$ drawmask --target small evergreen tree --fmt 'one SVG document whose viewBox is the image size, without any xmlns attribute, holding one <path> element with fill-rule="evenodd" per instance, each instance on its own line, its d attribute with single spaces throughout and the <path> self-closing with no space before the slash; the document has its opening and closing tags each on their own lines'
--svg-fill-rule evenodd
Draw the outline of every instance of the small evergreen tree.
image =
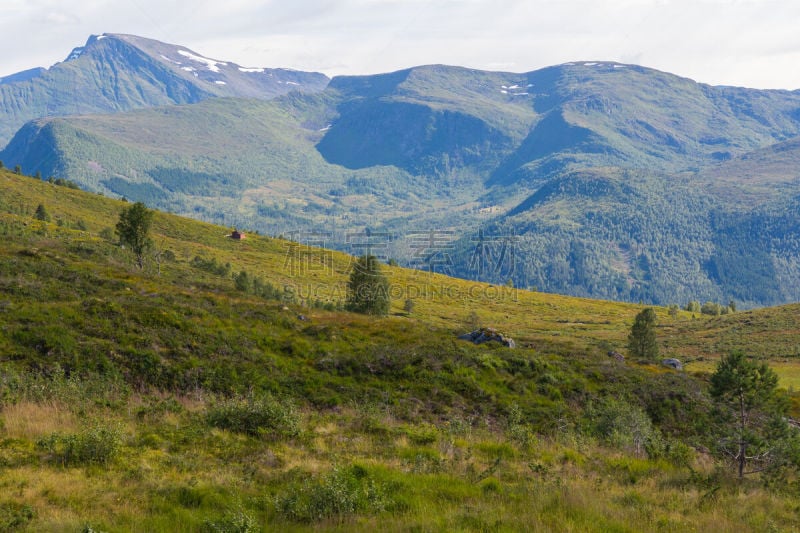
<svg viewBox="0 0 800 533">
<path fill-rule="evenodd" d="M 354 265 L 347 287 L 347 293 L 346 310 L 365 314 L 382 316 L 388 314 L 390 305 L 389 284 L 388 280 L 382 273 L 377 258 L 371 255 L 364 255 L 359 258 Z"/>
<path fill-rule="evenodd" d="M 720 424 L 718 448 L 720 454 L 731 460 L 736 467 L 740 480 L 744 475 L 787 466 L 797 466 L 798 458 L 792 450 L 797 451 L 800 443 L 797 432 L 789 428 L 786 418 L 788 407 L 787 398 L 778 389 L 778 375 L 764 363 L 759 364 L 748 359 L 742 351 L 736 351 L 722 358 L 710 380 L 710 393 L 716 404 L 718 420 Z"/>
<path fill-rule="evenodd" d="M 40 203 L 37 207 L 34 216 L 37 220 L 44 221 L 50 221 L 50 216 L 46 209 L 44 205 Z"/>
<path fill-rule="evenodd" d="M 409 314 L 413 313 L 414 307 L 414 303 L 413 299 L 409 298 L 407 298 L 404 303 L 404 310 L 407 314 L 411 315 Z"/>
<path fill-rule="evenodd" d="M 247 293 L 252 292 L 253 288 L 253 283 L 249 275 L 243 270 L 234 275 L 234 280 L 237 290 Z"/>
<path fill-rule="evenodd" d="M 119 237 L 120 243 L 129 246 L 136 257 L 137 265 L 141 270 L 144 266 L 144 257 L 145 253 L 152 245 L 149 233 L 153 217 L 153 212 L 146 208 L 142 202 L 137 202 L 128 208 L 123 210 L 120 215 L 119 220 L 116 226 L 116 233 Z"/>
<path fill-rule="evenodd" d="M 648 359 L 656 359 L 658 356 L 658 349 L 655 329 L 657 318 L 654 308 L 647 308 L 638 313 L 628 337 L 628 347 L 631 356 Z"/>
</svg>

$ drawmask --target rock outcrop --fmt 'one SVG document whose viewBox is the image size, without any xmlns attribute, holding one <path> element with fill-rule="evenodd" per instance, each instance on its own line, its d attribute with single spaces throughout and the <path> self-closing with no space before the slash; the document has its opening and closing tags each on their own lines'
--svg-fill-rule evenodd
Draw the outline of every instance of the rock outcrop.
<svg viewBox="0 0 800 533">
<path fill-rule="evenodd" d="M 683 366 L 681 362 L 677 359 L 672 358 L 662 359 L 661 364 L 664 366 L 677 370 L 683 370 Z"/>
<path fill-rule="evenodd" d="M 481 328 L 472 332 L 461 335 L 458 338 L 462 340 L 467 340 L 476 344 L 481 344 L 492 341 L 501 343 L 505 346 L 513 349 L 516 345 L 513 339 L 505 336 L 492 328 Z"/>
</svg>

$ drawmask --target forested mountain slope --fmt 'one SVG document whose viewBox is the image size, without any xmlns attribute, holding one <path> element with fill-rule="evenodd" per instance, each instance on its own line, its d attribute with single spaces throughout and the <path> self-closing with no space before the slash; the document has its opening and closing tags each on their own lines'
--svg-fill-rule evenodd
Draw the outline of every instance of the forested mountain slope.
<svg viewBox="0 0 800 533">
<path fill-rule="evenodd" d="M 350 250 L 349 234 L 369 232 L 386 254 L 405 264 L 471 278 L 554 292 L 635 301 L 684 304 L 689 300 L 737 301 L 744 306 L 776 304 L 800 299 L 796 213 L 799 182 L 791 170 L 800 123 L 800 93 L 711 86 L 643 67 L 606 62 L 580 62 L 519 74 L 432 65 L 379 75 L 338 77 L 320 94 L 290 94 L 268 102 L 228 99 L 114 115 L 99 115 L 34 121 L 22 128 L 0 157 L 9 165 L 20 164 L 26 173 L 69 177 L 89 189 L 122 196 L 206 220 L 252 228 L 273 234 L 304 234 L 335 248 Z"/>
</svg>

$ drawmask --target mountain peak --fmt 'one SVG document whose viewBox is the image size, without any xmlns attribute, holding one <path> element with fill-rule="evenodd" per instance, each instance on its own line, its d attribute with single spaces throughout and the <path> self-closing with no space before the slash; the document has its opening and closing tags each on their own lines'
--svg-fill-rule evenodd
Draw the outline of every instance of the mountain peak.
<svg viewBox="0 0 800 533">
<path fill-rule="evenodd" d="M 243 68 L 234 63 L 209 58 L 186 47 L 128 34 L 105 33 L 90 36 L 84 45 L 74 48 L 63 61 L 47 69 L 34 69 L 0 78 L 0 147 L 27 121 L 43 117 L 116 112 L 163 105 L 193 103 L 212 97 L 239 97 L 268 99 L 297 90 L 315 92 L 325 88 L 329 80 L 324 74 L 275 68 Z M 21 91 L 27 96 L 23 99 L 18 98 Z M 27 84 L 22 90 L 14 85 Z"/>
<path fill-rule="evenodd" d="M 66 62 L 75 60 L 79 58 L 93 45 L 99 41 L 107 37 L 106 33 L 101 35 L 90 35 L 85 45 L 73 48 L 73 49 L 63 62 Z"/>
</svg>

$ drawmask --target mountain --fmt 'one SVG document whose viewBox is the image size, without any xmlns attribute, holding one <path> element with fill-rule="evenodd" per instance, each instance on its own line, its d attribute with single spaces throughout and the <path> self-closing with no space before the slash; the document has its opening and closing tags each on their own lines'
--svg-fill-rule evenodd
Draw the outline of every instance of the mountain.
<svg viewBox="0 0 800 533">
<path fill-rule="evenodd" d="M 511 156 L 492 175 L 493 182 L 507 184 L 550 176 L 569 168 L 606 165 L 623 167 L 650 168 L 672 172 L 691 169 L 753 150 L 800 134 L 800 92 L 764 91 L 727 87 L 712 87 L 670 74 L 633 65 L 603 62 L 583 62 L 549 68 L 526 75 L 520 85 L 524 86 L 541 118 Z"/>
<path fill-rule="evenodd" d="M 187 48 L 131 35 L 104 34 L 90 37 L 85 45 L 74 49 L 64 61 L 47 69 L 37 68 L 0 78 L 0 145 L 4 145 L 25 122 L 43 117 L 96 113 L 109 113 L 159 105 L 193 103 L 211 97 L 228 96 L 271 98 L 293 90 L 320 91 L 327 85 L 329 79 L 325 75 L 283 69 L 245 68 L 233 63 L 206 58 Z"/>
<path fill-rule="evenodd" d="M 696 177 L 698 184 L 702 183 L 704 187 L 718 195 L 723 195 L 739 204 L 745 210 L 764 198 L 774 201 L 793 195 L 800 176 L 800 136 L 783 142 L 779 142 L 704 168 Z"/>
<path fill-rule="evenodd" d="M 118 114 L 42 119 L 24 125 L 0 156 L 7 165 L 20 165 L 26 173 L 68 177 L 94 191 L 140 200 L 178 213 L 273 234 L 295 233 L 353 253 L 364 246 L 408 265 L 475 279 L 576 295 L 635 301 L 684 304 L 690 300 L 736 301 L 746 307 L 800 300 L 798 203 L 800 184 L 790 171 L 800 132 L 800 92 L 710 86 L 644 67 L 595 61 L 564 64 L 527 73 L 486 72 L 439 65 L 423 66 L 381 75 L 335 77 L 324 91 L 314 94 L 291 93 L 269 101 L 225 98 Z"/>
</svg>

